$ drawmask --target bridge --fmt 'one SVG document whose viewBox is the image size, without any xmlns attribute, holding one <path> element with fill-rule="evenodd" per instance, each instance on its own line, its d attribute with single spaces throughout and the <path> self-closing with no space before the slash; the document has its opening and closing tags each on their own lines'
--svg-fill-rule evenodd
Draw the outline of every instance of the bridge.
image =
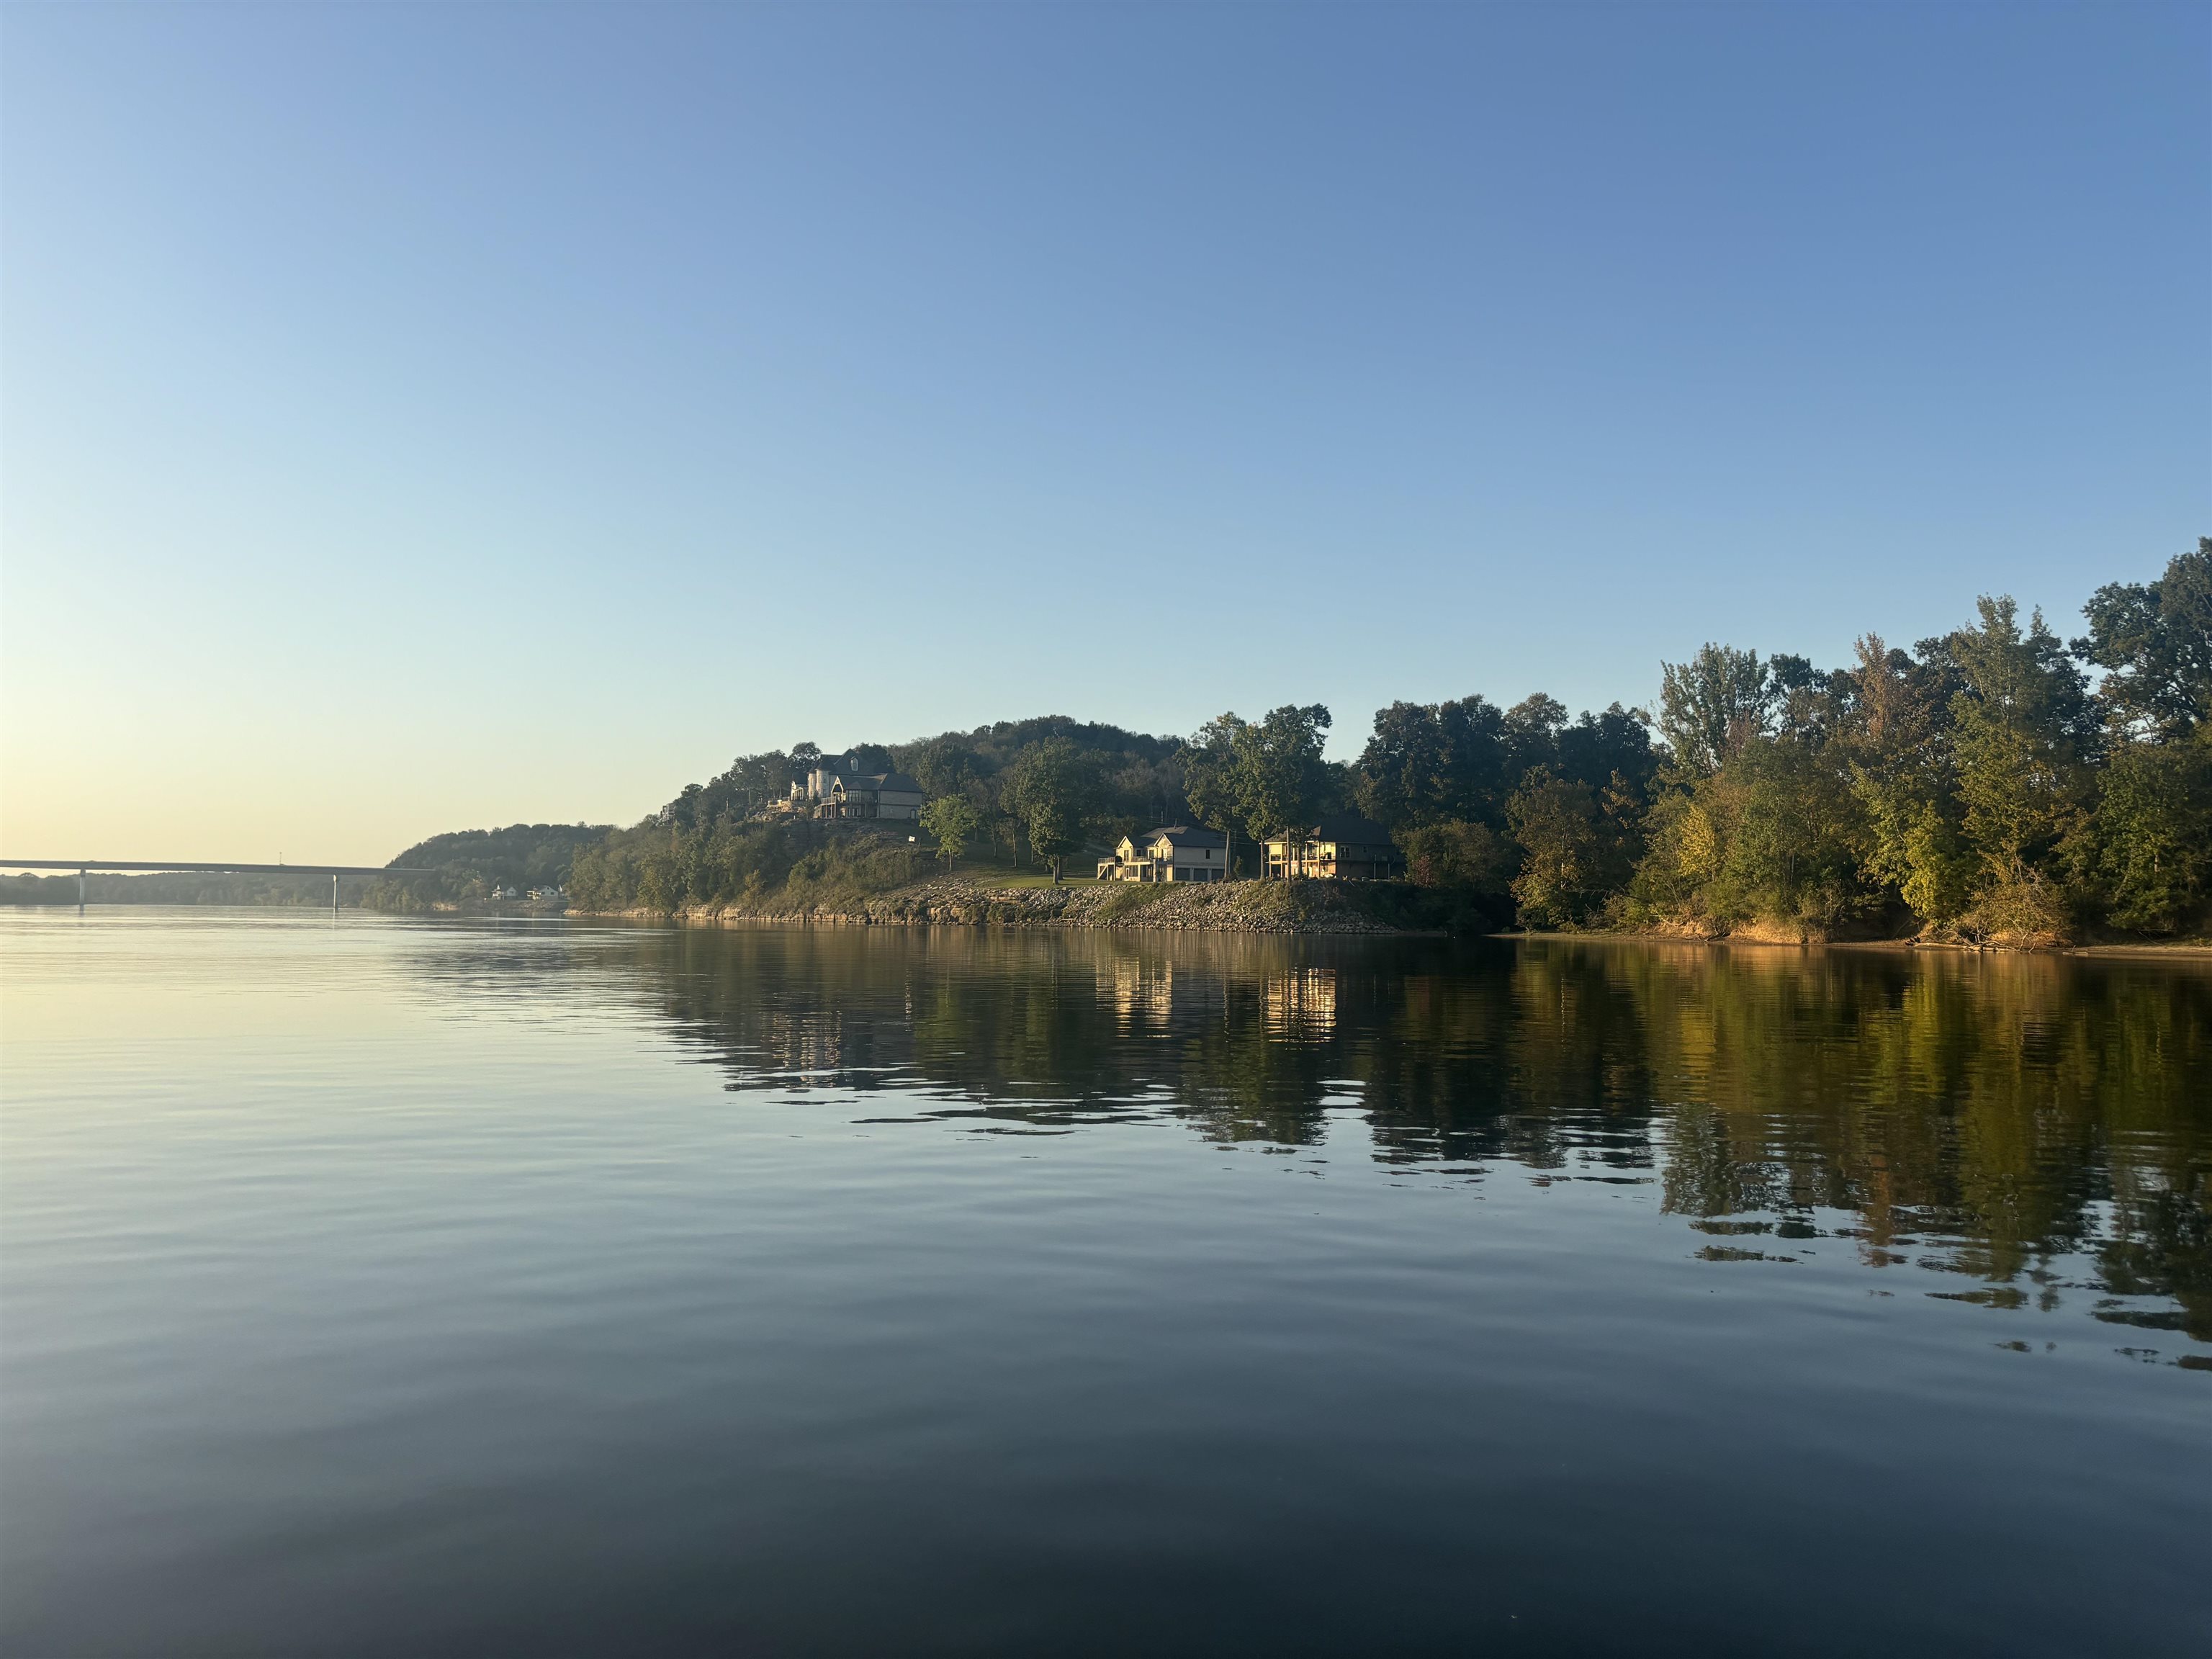
<svg viewBox="0 0 2212 1659">
<path fill-rule="evenodd" d="M 326 875 L 331 876 L 333 913 L 338 910 L 341 878 L 347 876 L 375 877 L 430 874 L 435 872 L 425 867 L 371 866 L 230 861 L 137 861 L 89 860 L 10 860 L 0 857 L 0 871 L 35 870 L 75 871 L 78 878 L 79 911 L 82 914 L 86 906 L 86 878 L 89 873 L 177 873 Z"/>
</svg>

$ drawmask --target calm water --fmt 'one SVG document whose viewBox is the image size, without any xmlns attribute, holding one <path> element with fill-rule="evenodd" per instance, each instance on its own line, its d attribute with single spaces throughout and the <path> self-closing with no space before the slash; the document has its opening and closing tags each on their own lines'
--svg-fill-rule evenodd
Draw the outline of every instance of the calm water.
<svg viewBox="0 0 2212 1659">
<path fill-rule="evenodd" d="M 2184 965 L 1557 944 L 1372 943 L 959 932 L 736 932 L 118 910 L 0 918 L 0 1642 L 10 1654 L 1608 1652 L 2202 1655 L 2212 1642 L 2212 973 Z"/>
</svg>

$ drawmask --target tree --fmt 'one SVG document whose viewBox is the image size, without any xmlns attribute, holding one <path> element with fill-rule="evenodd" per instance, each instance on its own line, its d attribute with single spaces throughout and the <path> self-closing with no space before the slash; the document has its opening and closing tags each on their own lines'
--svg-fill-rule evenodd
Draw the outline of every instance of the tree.
<svg viewBox="0 0 2212 1659">
<path fill-rule="evenodd" d="M 2094 849 L 2090 876 L 2102 884 L 2109 898 L 2111 921 L 2124 929 L 2154 933 L 2172 933 L 2185 927 L 2201 913 L 2212 883 L 2212 745 L 2199 744 L 2130 744 L 2122 746 L 2106 769 L 2091 842 Z"/>
<path fill-rule="evenodd" d="M 967 842 L 981 827 L 981 814 L 964 795 L 943 795 L 930 802 L 921 815 L 921 826 L 936 843 L 938 852 L 949 871 L 954 867 Z"/>
<path fill-rule="evenodd" d="M 1359 799 L 1365 812 L 1390 827 L 1410 826 L 1429 821 L 1437 815 L 1437 800 L 1443 792 L 1449 763 L 1448 749 L 1437 707 L 1397 701 L 1376 714 L 1372 731 L 1358 763 Z"/>
<path fill-rule="evenodd" d="M 1948 926 L 1971 902 L 1974 866 L 1960 830 L 1953 749 L 1952 700 L 1962 684 L 1946 641 L 1923 641 L 1917 657 L 1887 647 L 1879 635 L 1867 635 L 1856 642 L 1857 666 L 1832 675 L 1841 702 L 1834 746 L 1860 810 L 1858 858 L 1865 872 L 1892 888 L 1924 927 Z"/>
<path fill-rule="evenodd" d="M 2080 747 L 2094 729 L 2085 679 L 2038 611 L 2023 631 L 2010 597 L 1979 599 L 1979 625 L 1954 632 L 1948 643 L 1965 684 L 1952 701 L 1963 839 L 1981 861 L 1983 890 L 2016 887 L 2036 880 L 2038 866 L 2081 811 Z"/>
<path fill-rule="evenodd" d="M 1729 826 L 1711 907 L 1715 914 L 1831 925 L 1868 908 L 1851 833 L 1859 809 L 1845 775 L 1811 741 L 1794 738 L 1754 737 L 1723 769 L 1696 791 L 1701 805 L 1720 805 Z"/>
<path fill-rule="evenodd" d="M 932 797 L 968 793 L 971 786 L 988 775 L 989 769 L 964 738 L 956 734 L 947 734 L 903 747 L 896 757 L 900 769 L 910 774 Z"/>
<path fill-rule="evenodd" d="M 1418 886 L 1459 890 L 1487 897 L 1500 896 L 1508 890 L 1513 872 L 1513 850 L 1505 838 L 1486 824 L 1462 820 L 1443 820 L 1401 830 L 1396 838 L 1407 859 L 1407 877 Z"/>
<path fill-rule="evenodd" d="M 1593 791 L 1579 781 L 1561 779 L 1541 766 L 1528 774 L 1507 805 L 1509 822 L 1525 854 L 1521 872 L 1510 886 L 1524 921 L 1540 927 L 1578 923 L 1589 912 L 1591 898 L 1601 883 L 1599 811 Z"/>
<path fill-rule="evenodd" d="M 1503 714 L 1500 733 L 1503 750 L 1504 774 L 1510 789 L 1517 790 L 1531 771 L 1556 765 L 1559 757 L 1558 748 L 1560 732 L 1567 724 L 1568 712 L 1564 704 L 1546 694 L 1534 693 Z"/>
<path fill-rule="evenodd" d="M 1077 851 L 1096 808 L 1097 788 L 1096 769 L 1086 756 L 1065 737 L 1053 736 L 1032 745 L 1020 755 L 1008 772 L 1009 799 L 1028 831 L 1032 850 L 1050 864 L 1055 884 L 1061 881 L 1064 859 Z"/>
<path fill-rule="evenodd" d="M 1577 779 L 1601 791 L 1617 777 L 1623 779 L 1640 795 L 1646 791 L 1660 762 L 1651 743 L 1648 716 L 1614 703 L 1598 714 L 1583 713 L 1571 725 L 1556 726 L 1552 744 L 1552 762 L 1562 775 Z"/>
<path fill-rule="evenodd" d="M 1289 832 L 1310 821 L 1322 800 L 1340 790 L 1343 782 L 1322 757 L 1323 737 L 1331 721 L 1328 709 L 1317 705 L 1279 707 L 1258 722 L 1249 722 L 1231 712 L 1207 721 L 1192 738 L 1183 756 L 1184 794 L 1199 822 L 1232 834 L 1240 824 L 1256 842 Z"/>
<path fill-rule="evenodd" d="M 2111 584 L 2099 589 L 2085 608 L 2090 635 L 2072 643 L 2075 653 L 2108 672 L 2098 694 L 2116 727 L 2125 732 L 2181 741 L 2212 731 L 2212 538 L 2200 538 L 2197 550 L 2173 557 L 2161 578 L 2148 584 Z"/>
<path fill-rule="evenodd" d="M 1241 725 L 1235 732 L 1230 786 L 1237 806 L 1255 840 L 1275 833 L 1291 834 L 1311 821 L 1328 781 L 1322 749 L 1331 717 L 1325 706 L 1285 706 L 1276 708 L 1258 723 Z"/>
<path fill-rule="evenodd" d="M 1373 732 L 1354 769 L 1354 789 L 1363 811 L 1387 826 L 1411 826 L 1454 820 L 1499 822 L 1506 765 L 1505 716 L 1480 695 L 1435 705 L 1395 702 L 1375 716 Z"/>
<path fill-rule="evenodd" d="M 1719 769 L 1751 737 L 1764 730 L 1775 697 L 1767 666 L 1760 663 L 1756 653 L 1709 642 L 1686 664 L 1662 663 L 1660 725 L 1678 765 L 1696 775 L 1709 775 Z"/>
<path fill-rule="evenodd" d="M 1206 827 L 1232 832 L 1241 811 L 1235 781 L 1239 736 L 1248 724 L 1231 711 L 1206 722 L 1191 738 L 1183 754 L 1183 791 L 1194 817 Z"/>
</svg>

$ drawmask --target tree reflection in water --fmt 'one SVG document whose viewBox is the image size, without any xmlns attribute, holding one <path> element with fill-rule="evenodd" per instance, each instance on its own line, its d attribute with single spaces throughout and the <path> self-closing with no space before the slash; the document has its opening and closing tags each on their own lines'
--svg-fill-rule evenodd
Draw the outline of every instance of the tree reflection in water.
<svg viewBox="0 0 2212 1659">
<path fill-rule="evenodd" d="M 2008 1306 L 2057 1294 L 2057 1258 L 2086 1252 L 2099 1266 L 2100 1318 L 2212 1340 L 2212 977 L 2197 963 L 1597 941 L 1371 941 L 1091 931 L 666 929 L 579 931 L 574 964 L 600 974 L 729 1070 L 732 1087 L 884 1094 L 885 1109 L 1033 1132 L 1132 1113 L 1174 1115 L 1215 1141 L 1311 1146 L 1346 1108 L 1364 1116 L 1376 1158 L 1414 1169 L 1509 1159 L 1534 1170 L 1658 1181 L 1666 1208 L 1715 1236 L 1848 1234 L 1869 1265 L 1918 1263 L 1979 1281 L 1957 1295 Z"/>
</svg>

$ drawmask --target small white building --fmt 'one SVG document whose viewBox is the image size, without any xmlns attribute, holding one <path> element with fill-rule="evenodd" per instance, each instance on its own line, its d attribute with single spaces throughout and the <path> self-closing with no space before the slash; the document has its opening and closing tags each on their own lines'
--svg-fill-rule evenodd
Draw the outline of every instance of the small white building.
<svg viewBox="0 0 2212 1659">
<path fill-rule="evenodd" d="M 1224 833 L 1194 826 L 1162 826 L 1120 841 L 1114 857 L 1101 861 L 1097 871 L 1100 878 L 1145 882 L 1216 882 L 1227 878 L 1227 836 Z"/>
</svg>

